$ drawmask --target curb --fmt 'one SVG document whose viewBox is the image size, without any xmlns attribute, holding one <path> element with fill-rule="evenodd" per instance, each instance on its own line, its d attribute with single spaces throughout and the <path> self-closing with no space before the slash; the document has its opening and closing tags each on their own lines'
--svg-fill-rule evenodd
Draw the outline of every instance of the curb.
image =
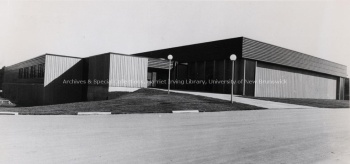
<svg viewBox="0 0 350 164">
<path fill-rule="evenodd" d="M 78 112 L 77 115 L 111 115 L 111 112 Z"/>
<path fill-rule="evenodd" d="M 0 115 L 19 115 L 18 112 L 0 112 Z"/>
<path fill-rule="evenodd" d="M 197 110 L 181 110 L 177 111 L 172 111 L 172 113 L 199 113 L 199 111 Z"/>
</svg>

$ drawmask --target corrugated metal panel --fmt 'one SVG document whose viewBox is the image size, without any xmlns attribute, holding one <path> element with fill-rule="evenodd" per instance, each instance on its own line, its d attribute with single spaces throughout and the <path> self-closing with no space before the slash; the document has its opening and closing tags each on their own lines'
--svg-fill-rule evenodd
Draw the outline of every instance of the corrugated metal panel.
<svg viewBox="0 0 350 164">
<path fill-rule="evenodd" d="M 347 70 L 346 66 L 315 57 L 294 51 L 276 46 L 261 42 L 246 38 L 243 38 L 243 48 L 242 57 L 245 58 L 261 61 L 287 66 L 304 69 L 327 74 L 332 75 L 346 77 L 347 75 Z"/>
<path fill-rule="evenodd" d="M 165 69 L 169 69 L 169 61 L 167 60 L 162 59 L 148 58 L 148 67 L 151 68 Z M 173 62 L 171 62 L 171 70 L 173 67 Z"/>
<path fill-rule="evenodd" d="M 45 55 L 42 55 L 35 58 L 24 61 L 10 66 L 6 67 L 4 73 L 4 83 L 43 83 L 43 80 L 38 78 L 32 79 L 19 79 L 18 77 L 19 69 L 22 68 L 33 66 L 37 66 L 37 65 L 45 63 Z"/>
<path fill-rule="evenodd" d="M 105 81 L 109 82 L 109 76 L 110 70 L 109 72 L 110 66 L 110 53 L 106 53 L 108 54 L 103 54 L 90 57 L 87 60 L 88 66 L 88 70 L 84 70 L 84 71 L 88 71 L 88 80 L 92 83 L 88 83 L 87 92 L 87 100 L 91 101 L 94 100 L 106 100 L 108 97 L 108 88 L 109 84 L 107 83 L 98 83 L 98 84 L 93 81 L 99 81 L 103 82 Z"/>
<path fill-rule="evenodd" d="M 84 70 L 87 71 L 88 71 L 88 80 L 92 81 L 96 80 L 100 81 L 104 80 L 105 81 L 109 79 L 110 60 L 110 54 L 101 54 L 103 55 L 99 55 L 90 57 L 87 59 L 88 63 L 88 70 Z M 96 84 L 92 82 L 93 83 L 89 83 L 89 85 L 104 85 L 108 86 L 108 84 Z"/>
<path fill-rule="evenodd" d="M 271 97 L 294 98 L 307 98 L 330 99 L 336 99 L 336 84 L 337 82 L 335 78 L 333 79 L 304 74 L 299 73 L 273 69 L 257 67 L 256 72 L 255 97 Z"/>
<path fill-rule="evenodd" d="M 214 70 L 214 75 L 215 73 L 214 79 L 217 80 L 221 81 L 225 80 L 225 60 L 217 60 L 215 61 Z M 220 93 L 224 93 L 225 91 L 225 84 L 219 83 L 218 84 L 214 84 L 213 88 L 214 92 Z"/>
<path fill-rule="evenodd" d="M 64 57 L 58 56 L 54 56 L 48 55 L 46 56 L 45 67 L 44 86 L 46 86 L 49 84 L 64 73 L 74 66 L 80 61 L 83 59 L 76 58 Z"/>
<path fill-rule="evenodd" d="M 5 69 L 0 69 L 0 90 L 2 90 L 3 77 L 5 76 L 3 76 L 4 74 Z"/>
<path fill-rule="evenodd" d="M 43 105 L 43 88 L 44 90 L 43 84 L 31 84 L 33 83 L 23 84 L 18 83 L 16 84 L 3 84 L 3 95 L 4 97 L 9 99 L 13 102 L 17 104 L 22 106 L 26 106 Z"/>
<path fill-rule="evenodd" d="M 133 57 L 129 56 L 124 56 L 111 54 L 110 56 L 109 87 L 125 87 L 142 88 L 146 88 L 147 86 L 147 75 L 148 59 L 146 58 Z"/>
<path fill-rule="evenodd" d="M 249 60 L 245 60 L 245 78 L 244 83 L 245 81 L 244 88 L 244 95 L 250 96 L 254 96 L 255 89 L 254 86 L 255 88 L 254 80 L 255 82 L 255 77 L 256 65 L 257 65 L 256 61 Z"/>
<path fill-rule="evenodd" d="M 339 95 L 338 99 L 340 100 L 344 100 L 345 94 L 345 78 L 339 78 L 339 91 L 338 92 L 339 94 L 338 97 Z"/>
<path fill-rule="evenodd" d="M 345 95 L 344 100 L 349 100 L 349 78 L 345 78 L 345 87 L 344 85 L 345 89 L 344 88 Z"/>
</svg>

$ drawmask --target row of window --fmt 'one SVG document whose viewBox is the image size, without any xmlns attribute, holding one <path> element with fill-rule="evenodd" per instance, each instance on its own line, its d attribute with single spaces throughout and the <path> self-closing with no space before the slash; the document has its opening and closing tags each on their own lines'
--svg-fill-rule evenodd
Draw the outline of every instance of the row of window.
<svg viewBox="0 0 350 164">
<path fill-rule="evenodd" d="M 18 78 L 22 79 L 35 78 L 43 78 L 44 76 L 45 69 L 45 65 L 44 64 L 40 64 L 38 65 L 31 66 L 29 67 L 21 68 L 19 69 Z"/>
</svg>

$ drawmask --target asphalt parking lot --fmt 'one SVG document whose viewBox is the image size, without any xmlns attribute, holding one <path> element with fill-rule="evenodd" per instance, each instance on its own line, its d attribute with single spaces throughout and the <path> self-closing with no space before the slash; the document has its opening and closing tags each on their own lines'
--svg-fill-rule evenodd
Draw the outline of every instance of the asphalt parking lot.
<svg viewBox="0 0 350 164">
<path fill-rule="evenodd" d="M 350 163 L 350 109 L 275 109 L 268 110 L 220 112 L 181 114 L 136 114 L 120 115 L 88 116 L 0 116 L 0 163 L 131 163 L 217 163 Z"/>
</svg>

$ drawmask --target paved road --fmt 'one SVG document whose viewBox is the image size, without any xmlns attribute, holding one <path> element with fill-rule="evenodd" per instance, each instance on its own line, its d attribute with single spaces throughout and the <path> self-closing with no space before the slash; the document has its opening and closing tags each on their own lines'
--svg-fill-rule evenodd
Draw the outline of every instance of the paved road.
<svg viewBox="0 0 350 164">
<path fill-rule="evenodd" d="M 289 110 L 267 110 L 223 112 L 184 114 L 141 114 L 98 116 L 0 116 L 0 163 L 128 163 L 132 164 L 141 163 L 269 163 L 350 163 L 350 109 L 291 109 Z"/>
<path fill-rule="evenodd" d="M 277 102 L 263 100 L 253 99 L 241 97 L 238 95 L 234 95 L 233 97 L 233 101 L 245 104 L 253 105 L 256 106 L 269 109 L 297 109 L 295 108 L 306 109 L 315 108 L 315 107 L 300 105 L 292 104 Z M 172 92 L 195 95 L 209 97 L 224 100 L 231 101 L 231 95 L 229 94 L 212 93 L 206 92 L 183 91 L 175 90 L 171 90 L 171 92 Z M 158 91 L 159 90 L 168 91 L 164 89 L 159 89 L 157 88 Z M 152 88 L 155 89 L 156 88 Z"/>
</svg>

